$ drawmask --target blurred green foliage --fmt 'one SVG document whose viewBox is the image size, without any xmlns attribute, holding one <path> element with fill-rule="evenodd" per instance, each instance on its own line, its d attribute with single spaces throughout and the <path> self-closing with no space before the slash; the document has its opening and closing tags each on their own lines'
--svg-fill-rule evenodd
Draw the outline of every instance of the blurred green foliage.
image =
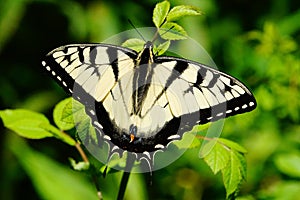
<svg viewBox="0 0 300 200">
<path fill-rule="evenodd" d="M 226 119 L 222 137 L 232 139 L 247 148 L 247 181 L 242 186 L 238 200 L 264 199 L 297 199 L 300 195 L 300 122 L 300 93 L 299 89 L 300 65 L 300 2 L 291 0 L 259 1 L 223 1 L 209 0 L 201 1 L 193 0 L 187 1 L 173 0 L 171 5 L 189 4 L 200 8 L 205 13 L 203 16 L 184 19 L 180 22 L 190 36 L 204 46 L 221 70 L 233 75 L 243 81 L 253 91 L 258 102 L 258 108 L 253 112 Z M 157 1 L 82 1 L 68 0 L 64 1 L 52 0 L 9 0 L 0 2 L 0 103 L 1 109 L 12 108 L 24 108 L 46 113 L 50 117 L 54 105 L 66 95 L 43 71 L 39 61 L 50 50 L 61 45 L 73 43 L 100 42 L 113 35 L 132 28 L 126 19 L 130 19 L 138 27 L 153 26 L 151 17 L 153 8 Z M 76 150 L 53 139 L 45 139 L 41 141 L 21 141 L 1 126 L 1 160 L 0 199 L 44 199 L 46 194 L 56 194 L 64 200 L 73 192 L 75 196 L 84 195 L 88 198 L 93 189 L 89 183 L 89 179 L 82 174 L 79 175 L 69 169 L 68 157 L 80 158 Z M 154 172 L 152 176 L 148 174 L 137 174 L 130 177 L 128 189 L 125 195 L 127 199 L 225 199 L 225 190 L 220 176 L 213 174 L 202 159 L 198 158 L 199 149 L 191 149 L 170 166 Z M 118 172 L 102 180 L 101 186 L 105 199 L 115 199 L 121 174 Z M 63 192 L 57 189 L 67 187 Z M 24 151 L 23 156 L 19 154 L 20 150 Z"/>
</svg>

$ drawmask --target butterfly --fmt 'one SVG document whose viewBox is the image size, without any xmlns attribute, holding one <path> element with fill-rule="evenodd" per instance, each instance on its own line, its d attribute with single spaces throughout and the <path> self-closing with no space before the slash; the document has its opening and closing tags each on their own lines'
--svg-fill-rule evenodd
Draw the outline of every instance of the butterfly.
<svg viewBox="0 0 300 200">
<path fill-rule="evenodd" d="M 107 44 L 73 44 L 59 47 L 48 53 L 42 61 L 44 67 L 57 82 L 61 86 L 77 100 L 83 104 L 87 113 L 91 119 L 92 123 L 100 137 L 110 145 L 110 156 L 117 152 L 120 156 L 124 151 L 132 153 L 138 161 L 145 159 L 152 167 L 155 152 L 164 151 L 172 141 L 182 139 L 183 133 L 189 131 L 196 125 L 203 124 L 238 114 L 251 111 L 258 105 L 253 95 L 247 87 L 234 77 L 199 63 L 181 58 L 166 56 L 156 56 L 153 52 L 153 43 L 148 41 L 140 52 L 119 46 Z"/>
</svg>

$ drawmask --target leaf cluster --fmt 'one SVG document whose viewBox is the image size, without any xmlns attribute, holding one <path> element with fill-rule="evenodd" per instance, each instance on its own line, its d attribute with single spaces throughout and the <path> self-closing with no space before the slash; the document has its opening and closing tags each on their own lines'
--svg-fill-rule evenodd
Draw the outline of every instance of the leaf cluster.
<svg viewBox="0 0 300 200">
<path fill-rule="evenodd" d="M 77 148 L 79 147 L 80 141 L 76 140 L 66 133 L 75 127 L 79 138 L 83 138 L 87 139 L 91 142 L 98 143 L 96 133 L 90 122 L 90 118 L 86 115 L 84 107 L 78 102 L 68 98 L 58 103 L 53 112 L 53 119 L 56 126 L 51 125 L 49 121 L 43 114 L 24 109 L 8 110 L 0 111 L 0 115 L 6 127 L 18 134 L 19 136 L 31 139 L 41 139 L 47 137 L 54 137 L 68 144 Z M 221 170 L 223 176 L 223 180 L 227 193 L 227 197 L 234 193 L 238 190 L 240 184 L 246 177 L 246 166 L 243 154 L 247 151 L 237 144 L 228 140 L 219 138 L 213 138 L 216 143 L 209 153 L 203 158 L 215 175 Z M 165 1 L 157 3 L 153 11 L 153 22 L 157 30 L 153 38 L 153 42 L 158 36 L 162 39 L 166 41 L 154 47 L 154 51 L 159 52 L 156 54 L 163 54 L 169 47 L 171 40 L 181 40 L 186 39 L 187 34 L 183 27 L 178 24 L 177 21 L 187 16 L 195 16 L 203 14 L 198 8 L 186 5 L 182 5 L 171 8 L 169 1 Z M 145 42 L 139 39 L 134 38 L 126 41 L 122 45 L 139 51 Z M 89 163 L 83 154 L 83 162 L 77 162 L 73 159 L 69 159 L 71 164 L 75 170 L 85 170 L 89 168 Z M 193 148 L 201 143 L 195 143 L 190 147 L 182 147 L 180 148 Z M 179 147 L 183 144 L 178 143 Z"/>
<path fill-rule="evenodd" d="M 198 8 L 193 6 L 185 5 L 176 6 L 170 9 L 170 5 L 169 1 L 161 1 L 163 2 L 157 3 L 153 11 L 153 15 L 152 20 L 157 30 L 153 37 L 152 42 L 153 42 L 157 39 L 158 35 L 164 40 L 166 40 L 165 42 L 161 43 L 157 46 L 154 45 L 154 51 L 158 55 L 162 55 L 169 47 L 172 40 L 183 40 L 187 38 L 187 33 L 183 27 L 179 25 L 176 21 L 177 21 L 187 16 L 197 16 L 203 14 Z M 137 51 L 141 51 L 146 41 L 136 38 L 132 38 L 125 41 L 121 46 L 127 47 L 133 49 Z"/>
<path fill-rule="evenodd" d="M 245 148 L 234 142 L 223 138 L 214 138 L 206 144 L 206 147 L 210 148 L 210 143 L 213 143 L 213 148 L 210 149 L 208 153 L 204 156 L 204 160 L 211 169 L 215 175 L 216 174 L 221 171 L 223 178 L 223 182 L 226 188 L 227 198 L 234 194 L 238 191 L 242 181 L 246 180 L 246 161 L 244 155 L 247 152 Z M 202 150 L 205 151 L 205 148 Z"/>
<path fill-rule="evenodd" d="M 155 52 L 159 55 L 164 53 L 175 39 L 186 37 L 174 22 L 182 28 L 189 28 L 188 33 L 209 51 L 222 70 L 239 78 L 253 91 L 258 102 L 258 108 L 253 112 L 226 119 L 226 123 L 221 137 L 233 139 L 247 148 L 247 153 L 216 138 L 199 138 L 200 127 L 196 128 L 197 137 L 190 146 L 176 141 L 176 147 L 189 149 L 175 162 L 163 169 L 155 172 L 151 178 L 143 180 L 147 175 L 131 176 L 127 188 L 126 199 L 154 199 L 158 198 L 169 199 L 221 199 L 225 196 L 222 184 L 225 183 L 228 198 L 236 195 L 235 189 L 239 180 L 243 180 L 243 159 L 247 157 L 247 181 L 242 183 L 238 199 L 248 200 L 257 199 L 297 199 L 300 194 L 299 173 L 300 175 L 299 126 L 300 112 L 299 71 L 299 43 L 300 17 L 299 2 L 282 0 L 262 4 L 258 2 L 250 2 L 225 4 L 217 1 L 203 1 L 191 0 L 190 4 L 199 5 L 206 12 L 205 20 L 201 17 L 175 17 L 180 9 L 193 13 L 187 5 L 173 7 L 165 1 L 156 6 L 157 12 L 153 17 L 154 25 L 158 31 L 155 42 Z M 138 24 L 147 24 L 150 20 L 146 14 L 140 15 L 150 6 L 150 2 L 118 1 L 117 7 L 113 2 L 101 1 L 86 2 L 69 0 L 63 2 L 55 0 L 45 1 L 8 0 L 0 3 L 0 25 L 1 103 L 2 107 L 30 109 L 2 110 L 0 115 L 6 127 L 23 137 L 33 139 L 56 137 L 65 144 L 75 148 L 79 143 L 78 138 L 86 138 L 91 141 L 98 141 L 88 122 L 74 122 L 73 113 L 85 113 L 74 103 L 63 102 L 53 120 L 45 115 L 64 94 L 41 73 L 37 64 L 40 57 L 35 57 L 37 51 L 43 54 L 56 46 L 73 42 L 98 42 L 130 27 L 124 20 L 128 18 Z M 69 157 L 70 151 L 62 151 L 46 139 L 29 144 L 43 143 L 36 149 L 28 149 L 26 144 L 12 134 L 1 134 L 2 147 L 1 152 L 2 172 L 1 183 L 3 187 L 0 196 L 12 197 L 35 194 L 31 190 L 36 189 L 40 199 L 91 199 L 96 194 L 94 187 L 90 190 L 92 196 L 82 191 L 91 183 L 83 179 L 70 179 L 74 174 L 69 166 L 58 164 L 56 156 Z M 120 179 L 119 173 L 110 174 L 103 180 L 100 176 L 106 167 L 100 166 L 93 170 L 101 170 L 99 177 L 104 199 L 112 199 L 117 192 L 116 181 Z M 88 165 L 84 162 L 77 161 L 81 158 L 69 160 L 74 169 L 91 169 L 94 163 Z M 138 39 L 131 43 L 123 45 L 140 52 L 145 42 Z M 195 158 L 201 145 L 206 146 L 204 142 L 208 142 L 206 158 L 201 159 Z M 74 138 L 75 126 L 82 127 L 81 136 Z M 47 157 L 49 145 L 56 154 L 54 159 Z M 33 184 L 24 184 L 24 171 Z M 185 41 L 175 47 L 185 52 Z M 13 153 L 21 166 L 17 165 L 9 153 Z M 153 182 L 149 192 L 148 179 Z M 190 52 L 186 58 L 191 58 L 195 52 Z M 195 133 L 183 135 L 193 138 Z M 223 176 L 223 183 L 221 178 L 213 173 Z M 47 153 L 40 154 L 45 148 Z M 234 162 L 236 168 L 230 168 Z M 237 171 L 230 175 L 230 170 Z M 12 132 L 3 129 L 4 133 Z M 163 38 L 169 34 L 170 38 Z"/>
</svg>

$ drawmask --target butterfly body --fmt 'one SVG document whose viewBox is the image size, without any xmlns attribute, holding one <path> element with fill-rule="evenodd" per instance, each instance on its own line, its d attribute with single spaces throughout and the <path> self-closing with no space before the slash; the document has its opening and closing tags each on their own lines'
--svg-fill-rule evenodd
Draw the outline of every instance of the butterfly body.
<svg viewBox="0 0 300 200">
<path fill-rule="evenodd" d="M 170 142 L 181 139 L 184 132 L 191 130 L 194 125 L 203 124 L 223 118 L 253 110 L 256 106 L 255 98 L 247 88 L 235 78 L 199 63 L 184 59 L 173 57 L 163 56 L 159 57 L 154 55 L 151 42 L 146 42 L 142 51 L 138 53 L 130 49 L 112 45 L 102 44 L 69 45 L 60 47 L 47 54 L 42 64 L 62 87 L 85 106 L 87 114 L 91 117 L 93 125 L 99 134 L 110 146 L 110 155 L 116 152 L 120 154 L 125 151 L 131 152 L 136 155 L 137 159 L 146 159 L 150 164 L 156 151 L 166 149 Z"/>
</svg>

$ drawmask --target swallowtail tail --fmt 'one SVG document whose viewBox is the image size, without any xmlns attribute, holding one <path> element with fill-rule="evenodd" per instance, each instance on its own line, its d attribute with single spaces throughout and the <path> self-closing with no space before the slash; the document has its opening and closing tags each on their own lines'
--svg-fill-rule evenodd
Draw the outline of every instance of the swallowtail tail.
<svg viewBox="0 0 300 200">
<path fill-rule="evenodd" d="M 73 44 L 60 47 L 48 53 L 42 62 L 42 64 L 55 80 L 78 101 L 85 105 L 86 112 L 90 117 L 97 132 L 110 146 L 110 155 L 116 152 L 132 152 L 138 160 L 145 159 L 151 166 L 155 152 L 166 149 L 170 142 L 181 139 L 184 132 L 191 130 L 194 125 L 202 124 L 253 110 L 256 106 L 256 100 L 250 91 L 239 81 L 233 77 L 202 64 L 192 61 L 175 57 L 163 56 L 155 56 L 152 51 L 153 46 L 151 42 L 146 42 L 141 52 L 118 46 L 106 44 Z"/>
</svg>

